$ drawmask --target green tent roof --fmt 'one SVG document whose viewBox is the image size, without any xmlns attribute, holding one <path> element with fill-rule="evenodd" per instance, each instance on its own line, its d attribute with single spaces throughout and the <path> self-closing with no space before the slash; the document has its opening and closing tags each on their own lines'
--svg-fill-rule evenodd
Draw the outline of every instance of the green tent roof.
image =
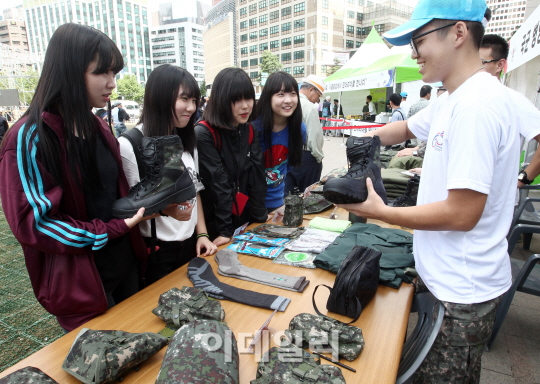
<svg viewBox="0 0 540 384">
<path fill-rule="evenodd" d="M 353 72 L 349 75 L 351 77 L 374 72 L 379 72 L 384 70 L 396 68 L 396 83 L 401 83 L 411 81 L 419 80 L 423 77 L 419 72 L 419 67 L 414 59 L 413 60 L 409 54 L 397 54 L 385 57 L 384 57 L 364 68 Z"/>
</svg>

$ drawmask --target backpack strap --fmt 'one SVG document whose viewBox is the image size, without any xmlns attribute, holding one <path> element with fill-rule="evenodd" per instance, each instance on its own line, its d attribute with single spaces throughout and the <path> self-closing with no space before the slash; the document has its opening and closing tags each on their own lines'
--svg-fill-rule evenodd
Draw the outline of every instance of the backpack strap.
<svg viewBox="0 0 540 384">
<path fill-rule="evenodd" d="M 201 120 L 197 123 L 204 125 L 212 134 L 214 138 L 214 142 L 215 146 L 219 153 L 220 151 L 221 153 L 221 141 L 219 133 L 213 128 L 205 121 Z M 252 133 L 250 130 L 250 144 L 252 140 Z"/>
<path fill-rule="evenodd" d="M 137 128 L 133 128 L 122 133 L 119 137 L 124 137 L 131 143 L 136 158 L 137 164 L 139 171 L 140 180 L 144 179 L 145 173 L 145 169 L 142 162 L 142 155 L 141 148 L 142 140 L 144 136 L 142 132 Z"/>
</svg>

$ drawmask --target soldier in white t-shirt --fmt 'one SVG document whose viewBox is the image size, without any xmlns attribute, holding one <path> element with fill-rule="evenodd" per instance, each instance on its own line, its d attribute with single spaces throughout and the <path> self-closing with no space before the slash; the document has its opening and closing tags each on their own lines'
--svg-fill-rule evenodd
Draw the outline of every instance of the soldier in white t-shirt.
<svg viewBox="0 0 540 384">
<path fill-rule="evenodd" d="M 446 0 L 442 2 L 420 0 L 409 22 L 384 34 L 386 40 L 395 45 L 411 44 L 412 58 L 418 62 L 424 83 L 442 82 L 448 91 L 427 107 L 406 121 L 393 123 L 367 134 L 379 136 L 384 146 L 415 138 L 428 141 L 416 206 L 400 208 L 387 207 L 374 191 L 371 180 L 367 180 L 369 195 L 365 203 L 342 206 L 358 216 L 376 219 L 414 229 L 414 254 L 420 289 L 427 289 L 445 305 L 445 318 L 436 341 L 416 374 L 415 382 L 478 383 L 480 379 L 481 355 L 492 330 L 497 306 L 502 296 L 511 286 L 511 272 L 506 237 L 511 223 L 519 156 L 519 134 L 515 110 L 510 91 L 484 70 L 478 51 L 484 32 L 484 16 L 487 8 L 484 0 L 468 0 L 466 7 L 461 0 Z"/>
</svg>

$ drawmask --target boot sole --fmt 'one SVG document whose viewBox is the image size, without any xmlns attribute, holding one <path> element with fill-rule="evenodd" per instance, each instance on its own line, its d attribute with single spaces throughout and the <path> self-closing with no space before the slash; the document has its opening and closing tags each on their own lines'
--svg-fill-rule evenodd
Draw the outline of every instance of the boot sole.
<svg viewBox="0 0 540 384">
<path fill-rule="evenodd" d="M 322 195 L 326 200 L 335 204 L 351 204 L 360 203 L 364 202 L 367 198 L 367 191 L 363 193 L 358 193 L 357 191 L 347 190 L 342 186 L 333 188 L 333 187 L 326 188 L 326 184 Z"/>
<path fill-rule="evenodd" d="M 171 204 L 185 202 L 196 197 L 196 191 L 195 187 L 192 183 L 190 186 L 179 191 L 170 196 L 163 200 L 150 206 L 145 207 L 145 211 L 144 216 L 149 216 L 157 213 Z M 114 217 L 122 219 L 131 218 L 137 213 L 140 208 L 127 210 L 117 209 L 113 208 L 112 211 Z"/>
</svg>

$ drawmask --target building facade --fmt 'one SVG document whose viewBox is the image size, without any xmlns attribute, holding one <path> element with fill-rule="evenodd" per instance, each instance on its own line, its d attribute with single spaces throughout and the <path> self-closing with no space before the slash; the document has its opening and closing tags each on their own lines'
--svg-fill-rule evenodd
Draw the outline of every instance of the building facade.
<svg viewBox="0 0 540 384">
<path fill-rule="evenodd" d="M 297 78 L 302 78 L 312 73 L 325 77 L 328 66 L 333 64 L 332 53 L 351 52 L 358 48 L 367 37 L 374 22 L 376 30 L 382 33 L 409 20 L 413 10 L 410 6 L 394 1 L 340 0 L 236 0 L 237 15 L 238 47 L 237 65 L 246 71 L 256 84 L 260 71 L 260 62 L 263 51 L 268 50 L 277 55 L 285 71 Z"/>
<path fill-rule="evenodd" d="M 146 0 L 26 0 L 23 4 L 28 35 L 29 48 L 32 53 L 40 54 L 45 52 L 52 34 L 61 25 L 70 22 L 91 26 L 105 33 L 116 43 L 124 58 L 124 68 L 119 76 L 127 74 L 135 75 L 140 84 L 145 82 L 151 70 L 150 49 L 150 41 Z"/>
<path fill-rule="evenodd" d="M 19 6 L 8 8 L 3 10 L 3 19 L 5 20 L 9 19 L 18 20 L 24 20 L 24 12 L 23 7 L 24 6 L 20 5 Z"/>
<path fill-rule="evenodd" d="M 205 63 L 205 77 L 207 89 L 211 92 L 211 88 L 215 77 L 222 69 L 237 65 L 237 56 L 236 15 L 236 0 L 223 0 L 209 11 L 205 19 L 204 41 Z"/>
<path fill-rule="evenodd" d="M 203 40 L 203 26 L 194 22 L 184 21 L 155 27 L 151 27 L 151 41 L 152 69 L 164 64 L 170 64 L 184 68 L 192 74 L 200 85 L 204 82 L 204 69 L 205 62 Z"/>
<path fill-rule="evenodd" d="M 486 0 L 487 5 L 492 11 L 492 18 L 486 28 L 486 34 L 496 34 L 508 39 L 512 36 L 514 32 L 518 29 L 525 20 L 525 16 L 527 4 L 527 0 L 513 1 L 515 0 Z"/>
<path fill-rule="evenodd" d="M 0 43 L 8 45 L 24 50 L 29 50 L 28 46 L 27 35 L 26 29 L 25 22 L 21 20 L 8 19 L 6 20 L 0 20 Z"/>
</svg>

